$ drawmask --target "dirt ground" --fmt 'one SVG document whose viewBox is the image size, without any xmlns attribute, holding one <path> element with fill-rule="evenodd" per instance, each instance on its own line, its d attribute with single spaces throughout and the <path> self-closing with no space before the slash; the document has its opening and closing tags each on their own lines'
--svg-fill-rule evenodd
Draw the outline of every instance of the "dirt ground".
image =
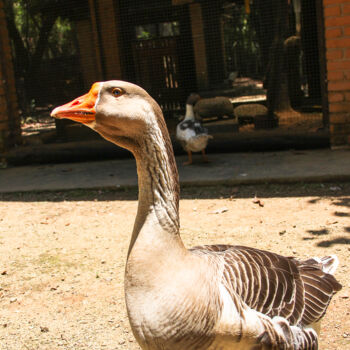
<svg viewBox="0 0 350 350">
<path fill-rule="evenodd" d="M 123 290 L 123 276 L 129 238 L 137 208 L 136 191 L 106 191 L 102 190 L 0 195 L 0 350 L 104 349 L 108 350 L 139 349 L 130 330 L 125 310 Z M 188 188 L 183 189 L 180 207 L 182 237 L 188 247 L 201 244 L 220 243 L 248 245 L 302 258 L 335 254 L 339 257 L 340 263 L 336 276 L 344 287 L 334 298 L 323 321 L 320 350 L 350 349 L 350 183 L 320 184 L 271 185 L 228 187 Z M 254 200 L 256 194 L 260 200 Z"/>
</svg>

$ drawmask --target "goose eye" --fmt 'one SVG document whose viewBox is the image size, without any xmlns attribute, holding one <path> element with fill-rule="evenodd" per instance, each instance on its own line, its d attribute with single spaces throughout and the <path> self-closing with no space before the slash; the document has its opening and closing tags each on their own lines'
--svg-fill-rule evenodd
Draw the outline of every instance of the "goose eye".
<svg viewBox="0 0 350 350">
<path fill-rule="evenodd" d="M 124 90 L 120 88 L 114 88 L 112 91 L 112 93 L 114 97 L 118 97 L 124 94 Z"/>
</svg>

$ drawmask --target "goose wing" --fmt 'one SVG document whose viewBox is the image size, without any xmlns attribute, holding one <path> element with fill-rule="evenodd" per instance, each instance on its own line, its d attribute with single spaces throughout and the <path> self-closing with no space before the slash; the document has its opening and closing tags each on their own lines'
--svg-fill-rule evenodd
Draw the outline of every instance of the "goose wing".
<svg viewBox="0 0 350 350">
<path fill-rule="evenodd" d="M 333 275 L 327 271 L 328 267 L 327 264 L 335 259 L 335 265 L 338 265 L 338 259 L 333 256 L 329 257 L 325 257 L 321 259 L 308 259 L 299 263 L 299 267 L 300 275 L 303 281 L 304 289 L 305 306 L 301 323 L 307 325 L 319 320 L 323 317 L 334 294 L 342 288 L 341 284 L 337 282 Z"/>
<path fill-rule="evenodd" d="M 323 271 L 321 263 L 313 259 L 299 261 L 292 257 L 286 257 L 266 251 L 248 247 L 223 245 L 197 246 L 192 250 L 207 254 L 220 255 L 224 262 L 223 277 L 223 283 L 231 296 L 239 295 L 242 301 L 251 308 L 270 317 L 280 316 L 288 320 L 290 324 L 305 326 L 317 321 L 323 316 L 334 293 L 342 288 L 332 275 Z"/>
<path fill-rule="evenodd" d="M 195 137 L 199 135 L 206 135 L 208 134 L 208 130 L 202 126 L 202 124 L 194 120 L 185 120 L 178 124 L 176 133 L 178 139 L 186 141 L 187 140 L 192 137 Z"/>
<path fill-rule="evenodd" d="M 177 125 L 176 134 L 176 136 L 178 140 L 187 142 L 190 139 L 196 136 L 196 135 L 193 125 L 194 127 L 194 122 L 191 120 L 185 120 L 183 121 Z"/>
<path fill-rule="evenodd" d="M 196 121 L 194 123 L 193 129 L 194 128 L 196 135 L 207 135 L 208 133 L 208 129 L 203 126 L 200 122 Z"/>
</svg>

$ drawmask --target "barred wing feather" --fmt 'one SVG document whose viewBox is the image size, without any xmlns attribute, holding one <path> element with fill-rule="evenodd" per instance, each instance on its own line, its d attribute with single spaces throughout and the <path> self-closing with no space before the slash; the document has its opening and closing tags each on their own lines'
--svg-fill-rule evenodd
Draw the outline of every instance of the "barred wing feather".
<svg viewBox="0 0 350 350">
<path fill-rule="evenodd" d="M 323 316 L 334 293 L 342 288 L 332 275 L 323 271 L 322 264 L 313 259 L 300 261 L 292 257 L 286 257 L 266 251 L 248 247 L 224 245 L 198 246 L 192 250 L 207 254 L 221 256 L 224 262 L 223 283 L 233 298 L 238 295 L 244 303 L 253 309 L 271 317 L 279 316 L 288 320 L 291 325 L 306 326 L 318 321 Z"/>
<path fill-rule="evenodd" d="M 325 272 L 322 263 L 319 263 L 313 259 L 300 262 L 299 270 L 304 285 L 305 297 L 305 306 L 302 320 L 302 324 L 308 324 L 319 321 L 323 317 L 332 298 L 335 292 L 339 291 L 342 287 L 336 280 L 332 274 Z"/>
</svg>

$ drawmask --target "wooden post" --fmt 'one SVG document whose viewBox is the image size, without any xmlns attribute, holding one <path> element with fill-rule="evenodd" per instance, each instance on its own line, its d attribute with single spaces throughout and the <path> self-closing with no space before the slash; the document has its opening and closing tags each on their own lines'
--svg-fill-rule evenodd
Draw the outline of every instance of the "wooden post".
<svg viewBox="0 0 350 350">
<path fill-rule="evenodd" d="M 118 1 L 108 0 L 99 0 L 97 7 L 98 14 L 97 19 L 98 30 L 100 31 L 101 37 L 101 44 L 103 51 L 103 57 L 102 57 L 105 69 L 104 74 L 104 79 L 109 80 L 122 79 L 122 63 L 120 52 L 120 17 L 117 5 L 118 5 Z"/>
<path fill-rule="evenodd" d="M 91 23 L 92 41 L 90 46 L 91 50 L 95 49 L 95 53 L 96 61 L 95 60 L 96 67 L 95 67 L 98 78 L 97 80 L 104 80 L 103 67 L 101 51 L 101 47 L 99 31 L 97 20 L 97 11 L 96 0 L 89 0 L 90 15 Z"/>
<path fill-rule="evenodd" d="M 206 48 L 206 55 L 208 71 L 209 85 L 213 87 L 220 85 L 224 81 L 225 75 L 225 67 L 223 54 L 223 44 L 221 26 L 221 11 L 219 3 L 215 1 L 203 1 L 201 4 L 204 27 L 204 31 Z"/>
<path fill-rule="evenodd" d="M 323 119 L 323 123 L 324 127 L 329 127 L 329 110 L 327 90 L 327 75 L 326 68 L 327 62 L 326 58 L 325 37 L 325 29 L 323 8 L 323 4 L 322 0 L 316 0 L 316 9 L 317 25 L 318 43 L 318 47 L 320 70 L 320 76 L 319 78 L 320 82 L 322 103 Z"/>
<path fill-rule="evenodd" d="M 206 47 L 204 35 L 203 23 L 202 16 L 201 5 L 197 3 L 189 4 L 190 10 L 192 37 L 194 54 L 196 70 L 196 75 L 197 85 L 201 90 L 208 88 L 208 74 L 206 54 Z"/>
<path fill-rule="evenodd" d="M 88 89 L 95 82 L 101 79 L 98 70 L 96 69 L 97 65 L 96 60 L 97 60 L 94 49 L 92 48 L 93 44 L 91 39 L 92 35 L 92 28 L 91 23 L 89 19 L 85 19 L 74 22 L 75 24 L 79 49 L 79 59 L 82 71 L 85 89 Z"/>
<path fill-rule="evenodd" d="M 83 73 L 85 87 L 88 88 L 94 81 L 103 80 L 124 79 L 123 73 L 120 46 L 121 35 L 120 34 L 120 21 L 118 21 L 119 16 L 118 1 L 108 0 L 89 0 L 89 8 L 90 18 L 80 20 L 76 22 L 77 35 L 80 55 L 80 60 Z"/>
</svg>

